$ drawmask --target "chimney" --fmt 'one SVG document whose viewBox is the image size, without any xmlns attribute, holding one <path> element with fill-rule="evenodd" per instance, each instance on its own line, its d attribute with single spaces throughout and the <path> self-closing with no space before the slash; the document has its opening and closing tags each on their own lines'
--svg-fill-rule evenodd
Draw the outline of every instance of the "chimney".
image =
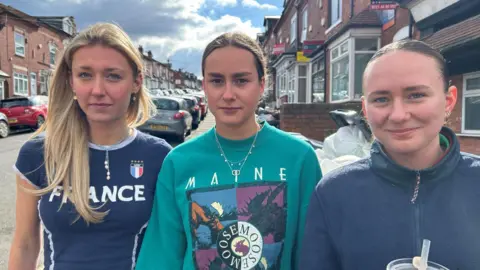
<svg viewBox="0 0 480 270">
<path fill-rule="evenodd" d="M 147 53 L 149 58 L 153 58 L 153 55 L 151 51 L 149 50 Z"/>
<path fill-rule="evenodd" d="M 143 53 L 144 51 L 142 46 L 140 45 L 138 48 L 139 52 L 143 55 Z"/>
</svg>

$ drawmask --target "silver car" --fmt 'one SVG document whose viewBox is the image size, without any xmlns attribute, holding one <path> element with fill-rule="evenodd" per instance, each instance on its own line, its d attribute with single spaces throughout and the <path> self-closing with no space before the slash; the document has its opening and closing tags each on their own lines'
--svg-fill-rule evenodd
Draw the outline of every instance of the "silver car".
<svg viewBox="0 0 480 270">
<path fill-rule="evenodd" d="M 154 97 L 153 101 L 157 108 L 157 114 L 146 122 L 145 124 L 139 127 L 139 130 L 154 135 L 173 135 L 179 138 L 182 143 L 186 136 L 190 134 L 192 130 L 192 116 L 188 111 L 188 105 L 185 99 L 173 97 Z"/>
</svg>

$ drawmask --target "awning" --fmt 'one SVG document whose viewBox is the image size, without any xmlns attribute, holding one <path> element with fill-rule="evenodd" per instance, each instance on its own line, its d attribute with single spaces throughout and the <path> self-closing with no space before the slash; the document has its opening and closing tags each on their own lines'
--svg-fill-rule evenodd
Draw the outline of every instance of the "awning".
<svg viewBox="0 0 480 270">
<path fill-rule="evenodd" d="M 0 77 L 6 77 L 6 78 L 10 77 L 7 73 L 1 70 L 0 71 Z"/>
<path fill-rule="evenodd" d="M 429 36 L 423 39 L 423 41 L 429 44 L 434 48 L 438 50 L 443 53 L 444 52 L 475 40 L 480 39 L 480 14 L 463 21 L 456 24 L 440 30 Z"/>
</svg>

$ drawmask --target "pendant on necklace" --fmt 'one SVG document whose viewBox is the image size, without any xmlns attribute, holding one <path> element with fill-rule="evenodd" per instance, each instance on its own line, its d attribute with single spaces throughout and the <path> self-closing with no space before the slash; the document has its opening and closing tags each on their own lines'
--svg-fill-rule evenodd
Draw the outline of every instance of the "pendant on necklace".
<svg viewBox="0 0 480 270">
<path fill-rule="evenodd" d="M 240 174 L 240 170 L 232 170 L 232 175 L 238 177 Z"/>
</svg>

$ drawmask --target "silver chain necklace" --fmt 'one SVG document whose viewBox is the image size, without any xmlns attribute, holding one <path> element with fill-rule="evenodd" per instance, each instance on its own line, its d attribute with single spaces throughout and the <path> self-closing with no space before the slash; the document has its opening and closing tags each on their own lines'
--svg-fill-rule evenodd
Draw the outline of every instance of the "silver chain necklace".
<svg viewBox="0 0 480 270">
<path fill-rule="evenodd" d="M 110 180 L 111 176 L 110 177 L 110 173 L 109 149 L 113 146 L 108 146 L 96 145 L 106 151 L 105 154 L 105 159 L 104 163 L 106 171 L 106 180 Z M 126 137 L 115 144 L 113 145 L 117 145 L 122 143 L 130 137 L 130 134 L 131 130 L 129 130 L 128 134 Z"/>
<path fill-rule="evenodd" d="M 220 151 L 220 155 L 222 156 L 229 167 L 233 176 L 235 177 L 235 182 L 237 182 L 240 175 L 242 169 L 248 158 L 252 153 L 252 151 L 255 146 L 255 144 L 258 134 L 263 127 L 263 125 L 259 130 L 258 128 L 251 146 L 249 150 L 244 158 L 238 161 L 233 162 L 228 159 L 219 141 L 216 129 L 215 127 L 215 137 L 217 145 Z M 238 169 L 233 169 L 233 167 L 236 164 L 241 167 Z"/>
</svg>

